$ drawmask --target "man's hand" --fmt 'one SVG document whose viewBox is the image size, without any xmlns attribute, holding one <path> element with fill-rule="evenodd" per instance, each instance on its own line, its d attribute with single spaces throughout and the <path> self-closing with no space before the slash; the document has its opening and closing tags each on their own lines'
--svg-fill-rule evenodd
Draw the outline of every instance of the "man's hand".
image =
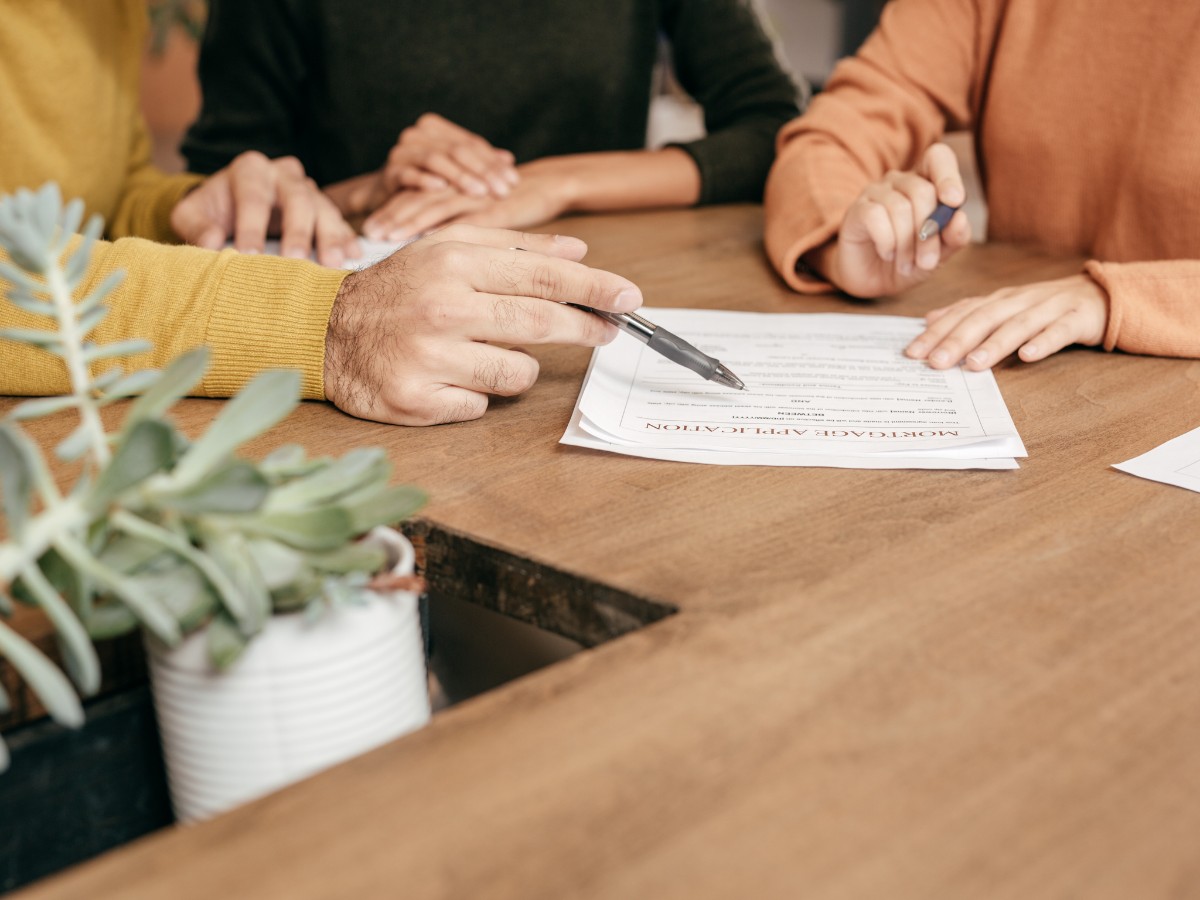
<svg viewBox="0 0 1200 900">
<path fill-rule="evenodd" d="M 964 359 L 966 368 L 977 371 L 991 367 L 1016 350 L 1020 360 L 1031 362 L 1042 359 L 1071 344 L 1097 345 L 1102 342 L 1108 322 L 1108 298 L 1104 290 L 1085 274 L 1059 280 L 1003 289 L 987 296 L 967 298 L 926 315 L 927 329 L 906 348 L 906 355 L 916 359 L 927 359 L 931 367 L 941 369 L 952 367 Z"/>
<path fill-rule="evenodd" d="M 427 425 L 476 419 L 486 411 L 489 394 L 512 396 L 531 388 L 539 372 L 537 360 L 512 345 L 571 343 L 594 347 L 614 339 L 618 331 L 599 317 L 562 305 L 570 302 L 610 311 L 632 311 L 642 304 L 641 292 L 627 279 L 580 264 L 587 247 L 580 239 L 454 225 L 412 244 L 372 267 L 346 277 L 331 313 L 326 340 L 325 391 L 327 398 L 351 415 L 396 424 Z"/>
<path fill-rule="evenodd" d="M 271 160 L 255 150 L 240 155 L 181 200 L 171 213 L 171 225 L 179 236 L 188 243 L 211 249 L 221 249 L 231 238 L 239 252 L 262 252 L 267 235 L 281 237 L 281 255 L 308 259 L 315 245 L 318 262 L 336 268 L 348 257 L 359 257 L 360 251 L 356 236 L 337 208 L 305 174 L 302 164 L 292 156 Z"/>
<path fill-rule="evenodd" d="M 882 180 L 868 185 L 846 214 L 836 240 L 807 254 L 805 260 L 840 289 L 857 297 L 872 298 L 900 292 L 926 279 L 939 265 L 970 242 L 970 226 L 963 211 L 957 212 L 940 234 L 921 242 L 919 229 L 940 202 L 959 208 L 965 200 L 965 192 L 954 151 L 941 143 L 930 146 L 915 172 L 889 172 Z"/>
</svg>

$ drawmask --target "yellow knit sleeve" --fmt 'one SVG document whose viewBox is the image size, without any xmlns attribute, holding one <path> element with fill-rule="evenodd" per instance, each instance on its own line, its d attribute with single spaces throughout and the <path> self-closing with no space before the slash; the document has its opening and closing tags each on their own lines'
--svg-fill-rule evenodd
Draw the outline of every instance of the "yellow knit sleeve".
<svg viewBox="0 0 1200 900">
<path fill-rule="evenodd" d="M 257 373 L 267 368 L 292 368 L 301 371 L 303 398 L 323 399 L 324 340 L 330 311 L 346 271 L 323 268 L 307 261 L 261 256 L 242 256 L 231 250 L 218 252 L 129 238 L 97 243 L 87 275 L 78 289 L 81 298 L 113 270 L 124 270 L 124 279 L 108 298 L 110 313 L 91 335 L 96 344 L 141 337 L 155 344 L 151 352 L 116 361 L 128 371 L 163 366 L 180 353 L 202 344 L 211 347 L 212 364 L 195 395 L 213 397 L 229 397 Z M 0 395 L 47 395 L 68 390 L 67 374 L 60 359 L 41 350 L 0 339 Z M 0 299 L 0 327 L 45 327 L 47 322 Z"/>
<path fill-rule="evenodd" d="M 204 180 L 204 176 L 188 173 L 169 175 L 161 171 L 153 164 L 150 138 L 140 112 L 135 111 L 131 128 L 131 142 L 129 162 L 116 208 L 107 223 L 106 236 L 112 239 L 127 237 L 140 237 L 167 243 L 177 243 L 181 239 L 170 226 L 170 215 L 178 201 Z"/>
</svg>

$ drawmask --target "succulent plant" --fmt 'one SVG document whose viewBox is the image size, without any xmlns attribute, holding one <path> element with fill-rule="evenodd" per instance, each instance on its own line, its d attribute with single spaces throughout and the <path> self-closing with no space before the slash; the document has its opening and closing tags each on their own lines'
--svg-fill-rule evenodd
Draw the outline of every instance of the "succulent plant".
<svg viewBox="0 0 1200 900">
<path fill-rule="evenodd" d="M 202 437 L 190 441 L 165 417 L 172 405 L 195 387 L 207 367 L 207 349 L 184 353 L 163 370 L 124 371 L 112 360 L 149 349 L 143 340 L 100 345 L 85 338 L 107 315 L 106 298 L 123 276 L 116 272 L 80 301 L 73 301 L 103 223 L 94 216 L 77 237 L 84 206 L 78 199 L 63 207 L 57 185 L 0 198 L 0 242 L 11 261 L 0 260 L 0 280 L 9 282 L 8 300 L 27 312 L 51 320 L 47 329 L 15 328 L 0 331 L 0 338 L 36 346 L 61 358 L 69 374 L 70 394 L 21 402 L 0 425 L 0 500 L 8 537 L 0 546 L 0 615 L 12 615 L 14 601 L 42 608 L 55 627 L 68 679 L 44 654 L 0 620 L 0 653 L 18 670 L 55 720 L 72 727 L 84 721 L 79 696 L 95 693 L 101 680 L 93 640 L 141 628 L 172 646 L 186 633 L 205 626 L 210 657 L 218 668 L 231 664 L 272 612 L 307 610 L 315 616 L 327 604 L 365 601 L 372 578 L 384 568 L 383 551 L 355 539 L 379 524 L 394 524 L 420 508 L 425 496 L 412 486 L 388 486 L 392 468 L 382 449 L 355 449 L 338 459 L 309 459 L 302 448 L 286 445 L 257 463 L 235 457 L 234 450 L 285 418 L 298 402 L 299 374 L 284 370 L 263 372 L 224 406 Z M 79 425 L 55 450 L 60 459 L 81 461 L 81 472 L 68 492 L 60 491 L 40 450 L 18 422 L 72 409 L 79 415 Z M 99 410 L 120 400 L 129 404 L 120 429 L 107 433 Z M 0 770 L 8 762 L 0 741 Z M 9 703 L 0 688 L 0 711 Z"/>
</svg>

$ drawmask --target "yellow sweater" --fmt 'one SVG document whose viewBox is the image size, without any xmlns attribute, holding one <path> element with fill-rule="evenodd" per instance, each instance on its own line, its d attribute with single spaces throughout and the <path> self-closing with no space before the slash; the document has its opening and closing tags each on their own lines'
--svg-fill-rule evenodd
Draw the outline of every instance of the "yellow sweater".
<svg viewBox="0 0 1200 900">
<path fill-rule="evenodd" d="M 99 242 L 81 292 L 86 292 L 114 269 L 125 270 L 125 282 L 109 297 L 110 315 L 92 335 L 99 344 L 139 336 L 155 343 L 153 352 L 121 361 L 128 370 L 161 365 L 185 350 L 205 343 L 213 350 L 213 364 L 197 393 L 206 396 L 228 396 L 263 368 L 288 367 L 302 371 L 304 397 L 323 398 L 324 335 L 331 306 L 345 273 L 294 260 L 248 256 L 152 243 L 178 240 L 169 226 L 169 213 L 181 197 L 203 179 L 190 175 L 168 176 L 152 167 L 148 137 L 138 109 L 140 63 L 146 28 L 145 0 L 0 0 L 0 194 L 57 180 L 66 198 L 83 197 L 89 212 L 105 217 L 107 242 Z M 0 394 L 53 394 L 68 388 L 62 361 L 41 351 L 0 340 Z M 45 322 L 0 301 L 0 326 L 45 327 Z"/>
<path fill-rule="evenodd" d="M 829 288 L 795 269 L 800 256 L 836 235 L 846 210 L 865 186 L 891 168 L 911 169 L 928 146 L 949 129 L 972 129 L 989 206 L 989 237 L 1090 257 L 1085 270 L 1108 292 L 1111 309 L 1104 347 L 1157 355 L 1200 356 L 1200 31 L 1200 5 L 1193 0 L 1141 3 L 1124 0 L 895 0 L 886 7 L 880 27 L 855 57 L 841 62 L 807 114 L 784 127 L 766 193 L 766 245 L 769 256 L 792 288 L 807 293 Z"/>
</svg>

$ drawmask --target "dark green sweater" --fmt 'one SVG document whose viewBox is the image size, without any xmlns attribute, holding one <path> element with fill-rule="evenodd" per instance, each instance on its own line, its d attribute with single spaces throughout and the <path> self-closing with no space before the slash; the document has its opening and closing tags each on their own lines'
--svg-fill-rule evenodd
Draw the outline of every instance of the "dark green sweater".
<svg viewBox="0 0 1200 900">
<path fill-rule="evenodd" d="M 356 0 L 213 0 L 199 65 L 205 104 L 183 147 L 192 171 L 212 173 L 243 151 L 256 148 L 269 156 L 296 155 L 322 186 L 381 167 L 401 130 L 427 111 L 436 112 L 515 154 L 519 162 L 577 152 L 641 149 L 644 145 L 658 35 L 668 38 L 679 83 L 704 107 L 708 137 L 684 147 L 698 163 L 702 178 L 701 203 L 760 199 L 779 127 L 798 113 L 796 87 L 776 62 L 771 44 L 744 0 Z"/>
</svg>

